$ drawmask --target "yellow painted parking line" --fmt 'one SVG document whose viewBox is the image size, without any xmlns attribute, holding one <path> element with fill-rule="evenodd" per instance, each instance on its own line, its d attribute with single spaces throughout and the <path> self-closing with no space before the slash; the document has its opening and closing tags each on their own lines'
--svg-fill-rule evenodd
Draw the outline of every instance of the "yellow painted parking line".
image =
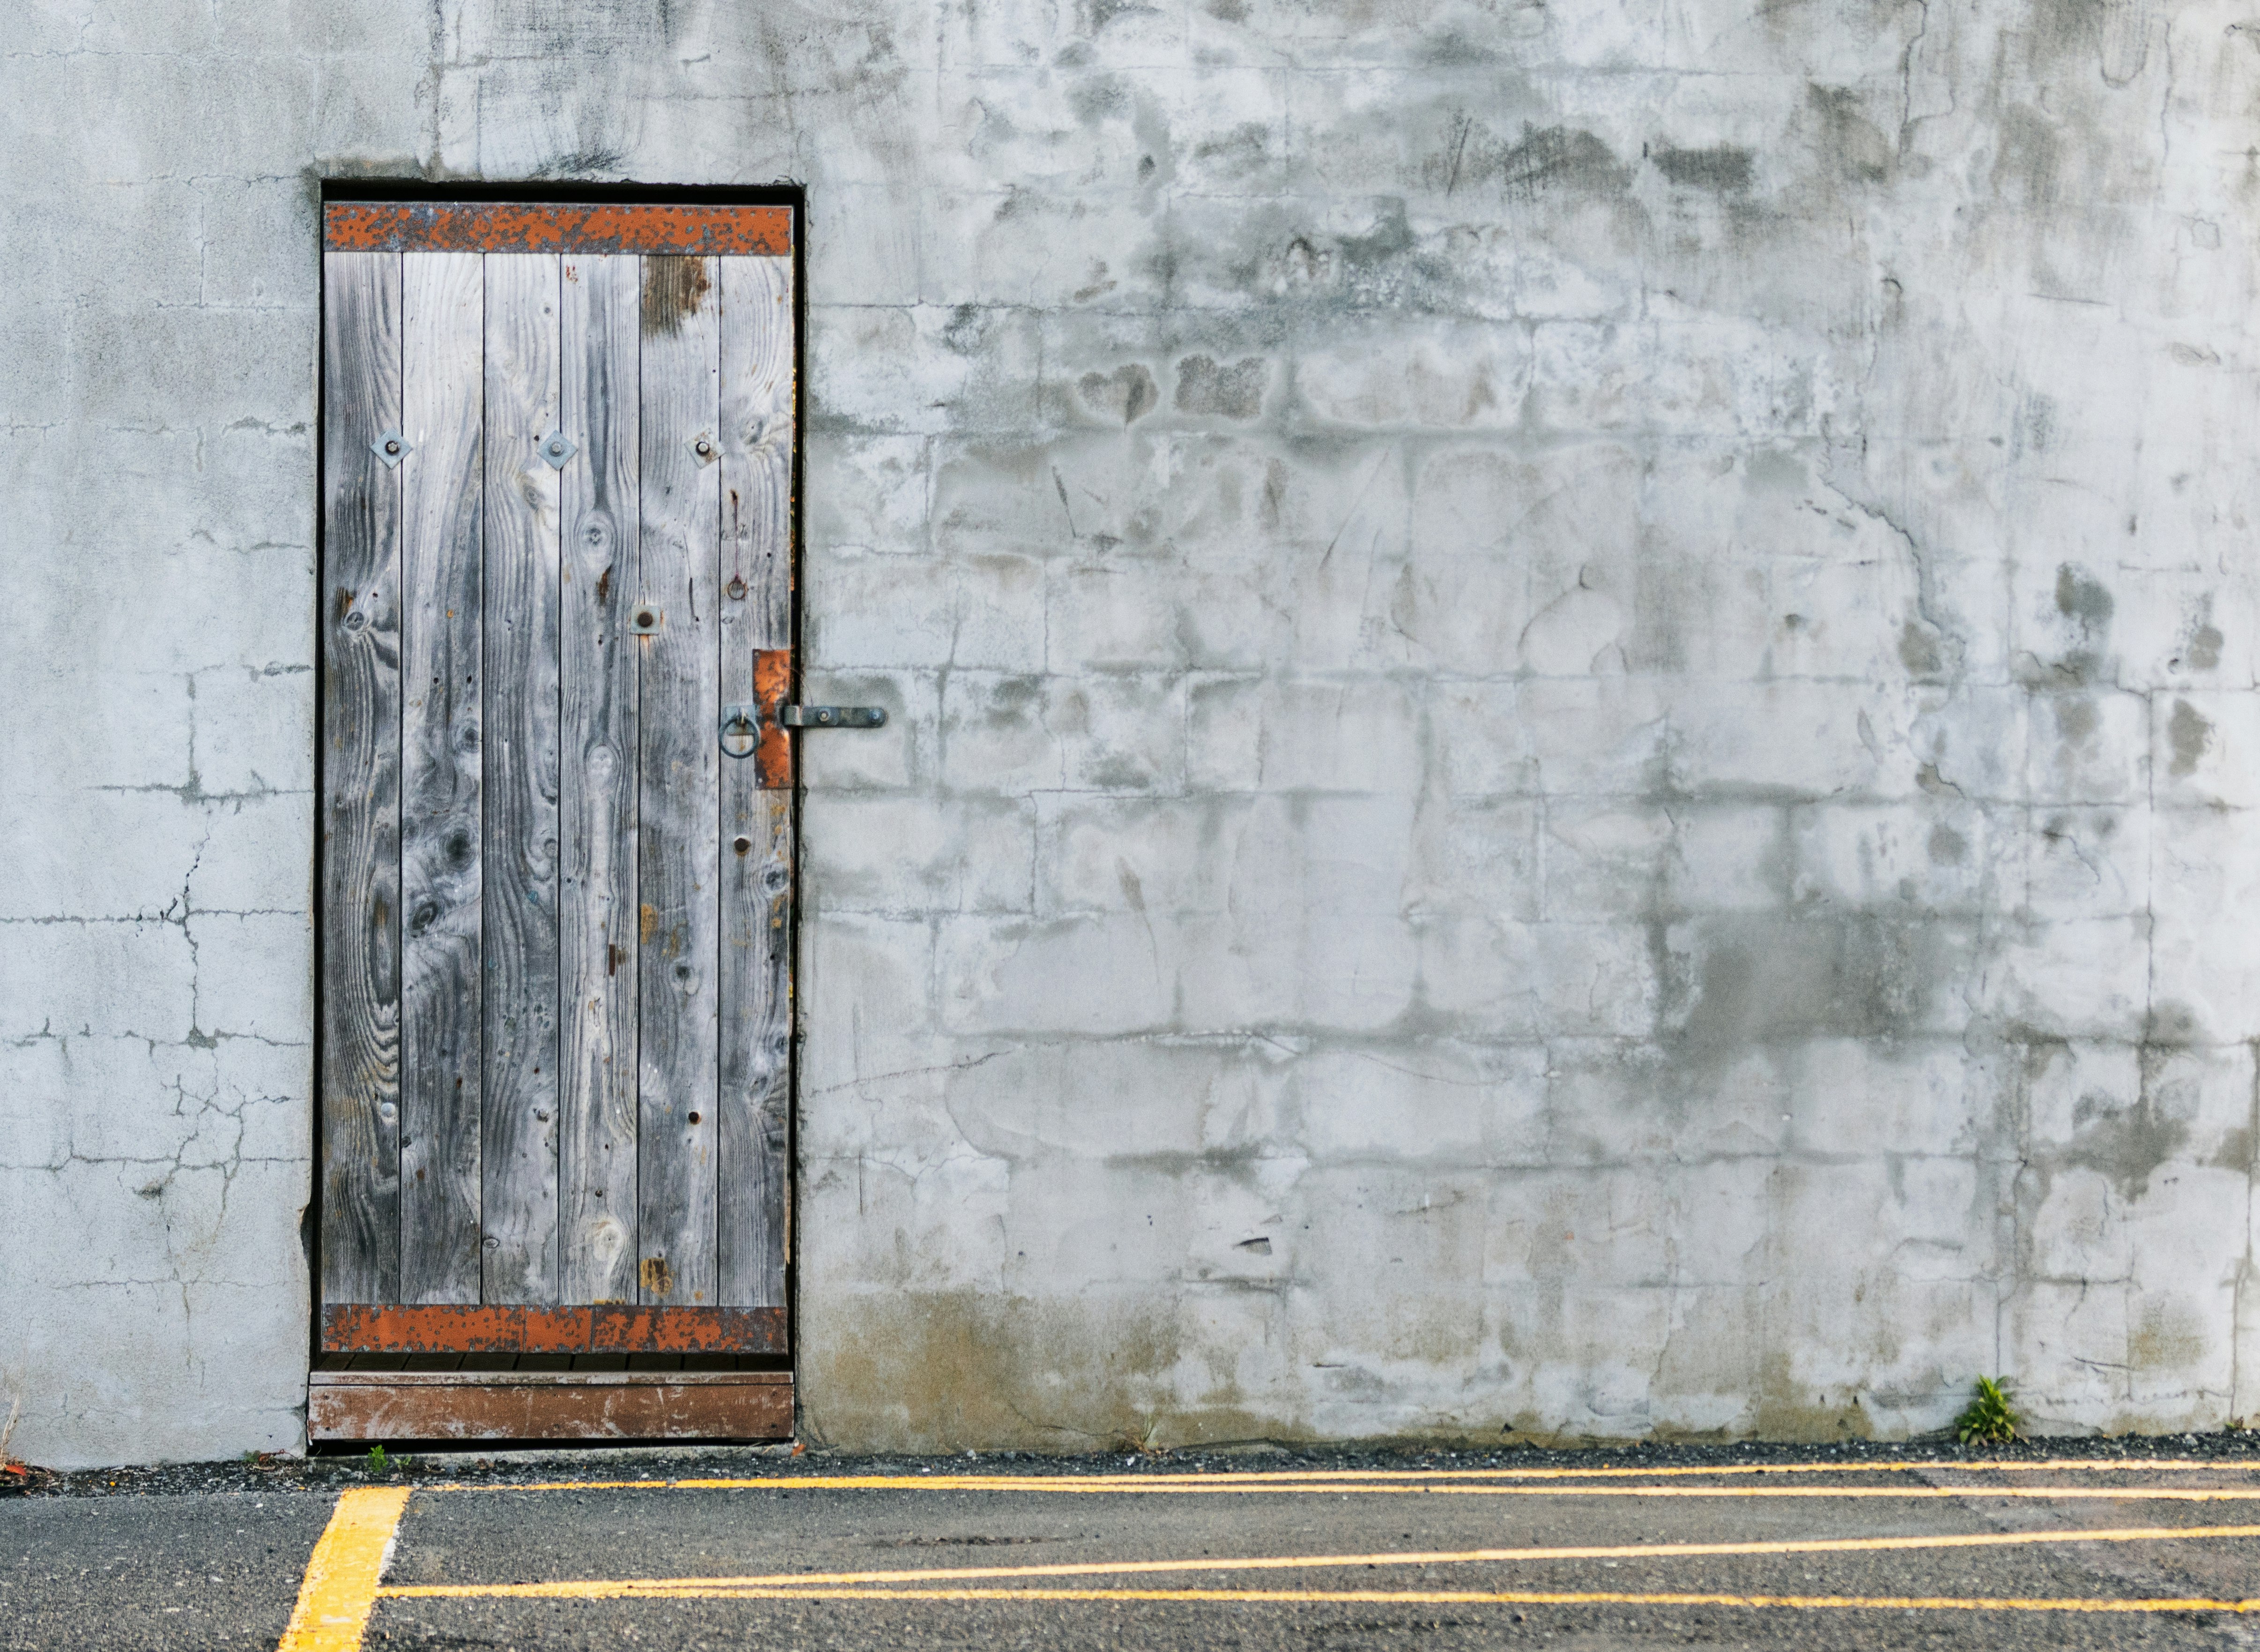
<svg viewBox="0 0 2260 1652">
<path fill-rule="evenodd" d="M 1062 1577 L 1205 1571 L 1262 1570 L 1601 1559 L 1671 1560 L 1689 1558 L 2013 1548 L 2068 1543 L 2158 1542 L 2260 1537 L 2260 1525 L 2204 1527 L 2146 1527 L 1705 1543 L 1504 1548 L 1468 1550 L 1051 1563 L 1029 1565 L 666 1579 L 557 1580 L 526 1584 L 395 1585 L 379 1591 L 384 1597 L 583 1599 L 654 1598 L 821 1586 L 872 1586 L 1008 1578 Z M 903 1591 L 882 1586 L 876 1591 L 892 1596 Z"/>
<path fill-rule="evenodd" d="M 1812 1463 L 1708 1467 L 1627 1467 L 1404 1470 L 1253 1470 L 1097 1475 L 805 1475 L 626 1480 L 584 1480 L 440 1486 L 428 1489 L 470 1492 L 545 1492 L 605 1490 L 910 1489 L 1085 1492 L 1221 1487 L 1227 1490 L 1347 1489 L 1364 1485 L 1496 1481 L 1529 1482 L 1778 1475 L 1942 1472 L 1972 1474 L 2210 1471 L 2249 1476 L 2259 1466 L 2197 1460 L 2054 1459 L 2016 1462 Z"/>
<path fill-rule="evenodd" d="M 407 1487 L 372 1487 L 345 1490 L 311 1556 L 291 1618 L 281 1639 L 278 1652 L 357 1652 L 381 1583 L 382 1574 L 411 1493 Z"/>
<path fill-rule="evenodd" d="M 771 1600 L 974 1602 L 1114 1602 L 1419 1605 L 1563 1606 L 1601 1605 L 1680 1607 L 1987 1611 L 2035 1613 L 2137 1613 L 2209 1612 L 2247 1613 L 2260 1610 L 2260 1600 L 2200 1598 L 2054 1598 L 1783 1596 L 1750 1594 L 1555 1591 L 1058 1589 L 960 1589 L 879 1590 L 819 1587 L 750 1590 L 687 1589 L 654 1598 Z"/>
</svg>

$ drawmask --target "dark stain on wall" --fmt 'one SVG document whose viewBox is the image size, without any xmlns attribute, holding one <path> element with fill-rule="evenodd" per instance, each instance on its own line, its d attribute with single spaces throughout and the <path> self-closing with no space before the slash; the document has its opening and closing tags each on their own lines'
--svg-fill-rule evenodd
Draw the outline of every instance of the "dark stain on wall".
<svg viewBox="0 0 2260 1652">
<path fill-rule="evenodd" d="M 2060 141 L 2055 126 L 2042 115 L 2020 107 L 2004 110 L 1991 182 L 1996 196 L 2004 200 L 2020 199 L 2028 214 L 2042 218 L 2055 208 L 2059 194 Z"/>
<path fill-rule="evenodd" d="M 2090 1093 L 2074 1104 L 2075 1140 L 2059 1160 L 2064 1164 L 2092 1169 L 2105 1175 L 2124 1199 L 2135 1201 L 2147 1193 L 2150 1177 L 2187 1139 L 2190 1127 L 2181 1121 L 2161 1115 L 2153 1099 L 2145 1095 L 2130 1106 L 2120 1107 L 2101 1093 Z"/>
<path fill-rule="evenodd" d="M 2098 636 L 2108 628 L 2116 607 L 2109 590 L 2091 575 L 2070 564 L 2063 564 L 2058 569 L 2055 588 L 2056 605 L 2059 613 L 2077 622 L 2085 635 Z"/>
<path fill-rule="evenodd" d="M 2168 734 L 2172 754 L 2169 773 L 2177 778 L 2192 775 L 2211 742 L 2212 724 L 2185 700 L 2177 700 L 2169 719 Z"/>
<path fill-rule="evenodd" d="M 1952 979 L 1953 926 L 1931 919 L 1915 921 L 1862 914 L 1814 918 L 1720 915 L 1701 920 L 1691 951 L 1667 954 L 1667 1022 L 1677 1021 L 1676 1041 L 1686 1055 L 1708 1065 L 1722 1064 L 1753 1044 L 1817 1036 L 1882 1037 L 1920 1029 L 1939 982 Z"/>
<path fill-rule="evenodd" d="M 1937 628 L 1910 616 L 1903 624 L 1899 644 L 1899 654 L 1903 664 L 1912 674 L 1919 678 L 1931 678 L 1944 671 L 1946 662 Z"/>
<path fill-rule="evenodd" d="M 1505 150 L 1497 161 L 1497 174 L 1509 194 L 1530 196 L 1557 189 L 1598 194 L 1620 193 L 1629 185 L 1630 173 L 1602 140 L 1590 132 L 1557 125 L 1542 129 L 1526 122 L 1521 139 Z"/>
<path fill-rule="evenodd" d="M 2187 629 L 2179 657 L 2169 662 L 2173 668 L 2210 671 L 2219 667 L 2226 638 L 2213 621 L 2213 599 L 2209 593 L 2199 602 Z"/>
<path fill-rule="evenodd" d="M 1195 354 L 1180 361 L 1174 404 L 1178 412 L 1197 416 L 1213 416 L 1239 420 L 1253 419 L 1260 414 L 1269 365 L 1262 357 L 1247 358 L 1227 367 L 1204 354 Z"/>
<path fill-rule="evenodd" d="M 1086 403 L 1095 410 L 1127 426 L 1153 409 L 1159 401 L 1158 391 L 1151 372 L 1141 364 L 1133 363 L 1118 367 L 1110 374 L 1093 372 L 1084 374 L 1077 386 Z"/>
<path fill-rule="evenodd" d="M 1893 170 L 1894 152 L 1892 141 L 1863 111 L 1858 92 L 1849 87 L 1807 86 L 1807 103 L 1820 122 L 1817 155 L 1841 181 L 1857 183 L 1879 183 L 1888 181 Z"/>
<path fill-rule="evenodd" d="M 1255 1437 L 1293 1437 L 1301 1431 L 1285 1418 L 1257 1414 L 1225 1383 L 1196 1406 L 1171 1402 L 1169 1375 L 1184 1356 L 1182 1324 L 1165 1305 L 1141 1299 L 1112 1302 L 1095 1294 L 1061 1303 L 964 1290 L 892 1292 L 862 1298 L 835 1334 L 811 1347 L 809 1393 L 826 1399 L 807 1420 L 815 1437 L 890 1441 L 901 1449 L 944 1449 L 1012 1441 L 1069 1450 L 1127 1449 Z"/>
<path fill-rule="evenodd" d="M 1723 195 L 1746 193 L 1753 185 L 1755 157 L 1749 149 L 1727 144 L 1686 150 L 1658 143 L 1649 149 L 1647 157 L 1675 187 L 1699 189 Z"/>
</svg>

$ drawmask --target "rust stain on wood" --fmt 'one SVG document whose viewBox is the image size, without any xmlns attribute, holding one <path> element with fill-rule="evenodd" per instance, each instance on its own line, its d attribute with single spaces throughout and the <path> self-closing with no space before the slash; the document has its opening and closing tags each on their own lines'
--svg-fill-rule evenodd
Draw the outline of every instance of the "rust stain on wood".
<svg viewBox="0 0 2260 1652">
<path fill-rule="evenodd" d="M 642 1288 L 654 1295 L 663 1297 L 672 1293 L 675 1286 L 674 1274 L 663 1257 L 651 1257 L 644 1259 L 640 1265 L 640 1280 Z"/>
<path fill-rule="evenodd" d="M 323 1309 L 322 1347 L 327 1352 L 407 1353 L 573 1353 L 593 1352 L 722 1353 L 783 1353 L 787 1347 L 783 1308 L 662 1307 L 598 1304 L 570 1307 L 333 1305 Z"/>
<path fill-rule="evenodd" d="M 331 251 L 400 251 L 633 253 L 704 256 L 786 254 L 792 248 L 792 213 L 790 208 L 491 203 L 340 203 L 325 208 L 325 248 Z"/>
<path fill-rule="evenodd" d="M 764 789 L 790 789 L 794 784 L 793 753 L 790 737 L 778 721 L 778 711 L 790 695 L 791 655 L 790 649 L 756 650 L 754 671 L 755 697 L 759 707 L 760 733 L 755 760 L 760 786 Z"/>
<path fill-rule="evenodd" d="M 649 257 L 644 261 L 641 327 L 646 337 L 678 331 L 685 317 L 699 312 L 712 286 L 708 267 L 703 258 L 671 257 Z"/>
<path fill-rule="evenodd" d="M 766 1440 L 790 1437 L 793 1385 L 784 1373 L 747 1373 L 703 1377 L 686 1373 L 656 1380 L 563 1374 L 544 1379 L 509 1376 L 435 1380 L 392 1374 L 317 1373 L 309 1391 L 308 1428 L 312 1438 L 324 1441 L 610 1439 Z"/>
</svg>

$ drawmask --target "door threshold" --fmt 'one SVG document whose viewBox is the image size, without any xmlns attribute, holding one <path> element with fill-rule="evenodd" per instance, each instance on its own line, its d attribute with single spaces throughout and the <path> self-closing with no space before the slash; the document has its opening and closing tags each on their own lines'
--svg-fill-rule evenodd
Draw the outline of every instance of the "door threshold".
<svg viewBox="0 0 2260 1652">
<path fill-rule="evenodd" d="M 360 1371 L 454 1372 L 468 1375 L 540 1371 L 730 1372 L 779 1374 L 789 1371 L 789 1360 L 774 1354 L 683 1354 L 653 1352 L 554 1354 L 475 1351 L 437 1352 L 327 1352 L 315 1356 L 311 1369 L 318 1372 L 352 1371 Z"/>
<path fill-rule="evenodd" d="M 791 1437 L 793 1375 L 778 1371 L 402 1371 L 316 1370 L 309 1375 L 308 1434 L 315 1442 L 377 1442 L 386 1441 L 770 1441 Z"/>
</svg>

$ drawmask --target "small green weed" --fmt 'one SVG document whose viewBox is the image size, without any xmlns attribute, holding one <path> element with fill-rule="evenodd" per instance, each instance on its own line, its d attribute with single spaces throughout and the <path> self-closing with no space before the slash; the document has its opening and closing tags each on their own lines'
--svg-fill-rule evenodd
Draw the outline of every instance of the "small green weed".
<svg viewBox="0 0 2260 1652">
<path fill-rule="evenodd" d="M 2013 1405 L 2008 1378 L 1978 1377 L 1973 1399 L 1954 1424 L 1957 1436 L 1963 1443 L 2003 1444 L 2017 1439 L 2024 1419 Z"/>
<path fill-rule="evenodd" d="M 385 1473 L 390 1466 L 385 1449 L 381 1443 L 371 1447 L 368 1456 L 368 1464 L 371 1473 Z"/>
</svg>

